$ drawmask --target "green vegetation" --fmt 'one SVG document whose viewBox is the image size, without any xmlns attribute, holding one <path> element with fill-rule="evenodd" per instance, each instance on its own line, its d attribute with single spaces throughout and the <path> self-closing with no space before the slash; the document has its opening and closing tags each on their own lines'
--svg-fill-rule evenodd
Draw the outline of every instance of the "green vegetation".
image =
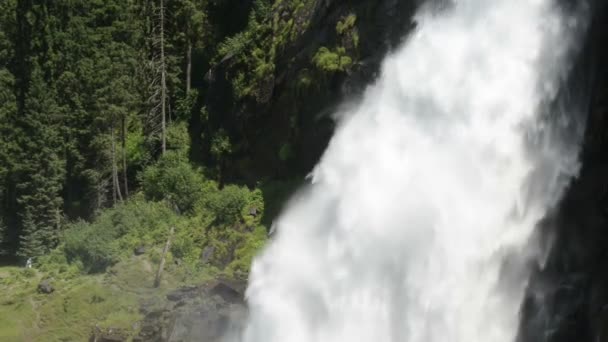
<svg viewBox="0 0 608 342">
<path fill-rule="evenodd" d="M 233 77 L 233 89 L 237 99 L 252 97 L 259 103 L 267 103 L 272 95 L 275 79 L 275 72 L 277 60 L 284 51 L 285 47 L 303 34 L 308 27 L 315 0 L 276 0 L 273 5 L 267 0 L 256 0 L 246 29 L 234 36 L 228 38 L 220 44 L 218 51 L 220 58 L 230 59 L 231 65 L 237 66 L 239 71 Z"/>
<path fill-rule="evenodd" d="M 234 14 L 235 1 L 186 0 L 166 1 L 85 1 L 63 0 L 41 2 L 0 0 L 0 254 L 14 266 L 32 258 L 35 267 L 27 270 L 9 266 L 0 267 L 0 340 L 86 341 L 95 326 L 137 331 L 134 326 L 141 319 L 138 308 L 145 300 L 162 297 L 170 289 L 219 277 L 246 280 L 252 259 L 265 245 L 269 226 L 291 193 L 300 185 L 300 175 L 288 169 L 303 146 L 295 142 L 301 130 L 299 106 L 312 94 L 326 96 L 330 79 L 356 67 L 358 36 L 354 13 L 341 18 L 323 48 L 320 41 L 300 54 L 298 45 L 310 26 L 317 0 L 255 0 L 241 7 L 245 15 Z M 152 286 L 172 227 L 174 231 L 159 290 Z M 216 103 L 211 83 L 218 69 L 230 89 Z M 261 130 L 262 116 L 284 119 L 273 132 Z M 57 290 L 49 295 L 39 294 L 36 289 L 41 280 L 49 280 Z M 244 172 L 254 160 L 261 160 L 267 170 Z M 271 111 L 271 102 L 280 103 L 284 110 L 279 116 Z M 298 62 L 293 75 L 282 72 Z"/>
<path fill-rule="evenodd" d="M 325 47 L 320 47 L 312 59 L 313 64 L 320 70 L 331 73 L 336 72 L 344 72 L 350 70 L 353 65 L 353 57 L 349 53 L 354 53 L 358 47 L 359 43 L 359 36 L 355 25 L 357 17 L 353 13 L 341 19 L 336 25 L 336 31 L 342 45 L 332 49 Z"/>
<path fill-rule="evenodd" d="M 267 229 L 261 223 L 264 211 L 264 201 L 262 192 L 232 185 L 219 189 L 216 183 L 197 174 L 197 179 L 205 184 L 193 199 L 195 204 L 191 210 L 182 214 L 175 213 L 168 199 L 146 200 L 144 193 L 138 193 L 128 200 L 102 212 L 91 222 L 80 221 L 68 224 L 57 248 L 36 260 L 34 269 L 3 267 L 0 271 L 0 340 L 42 340 L 46 341 L 87 340 L 93 327 L 119 329 L 133 335 L 137 333 L 137 324 L 142 318 L 138 308 L 144 302 L 161 299 L 168 290 L 181 286 L 201 283 L 212 278 L 246 279 L 252 259 L 266 243 Z M 160 289 L 154 288 L 154 276 L 160 262 L 162 247 L 168 237 L 169 227 L 175 227 L 171 248 L 167 256 L 165 270 Z M 38 294 L 35 287 L 44 279 L 49 279 L 56 291 L 50 295 Z M 171 180 L 178 172 L 173 170 L 158 178 L 159 184 L 171 184 Z M 190 169 L 185 174 L 196 172 Z"/>
<path fill-rule="evenodd" d="M 330 51 L 327 47 L 321 47 L 318 51 L 313 58 L 314 64 L 321 70 L 329 72 L 345 71 L 352 66 L 352 61 L 351 57 L 347 56 L 345 48 L 338 48 L 334 51 Z"/>
<path fill-rule="evenodd" d="M 352 30 L 355 26 L 356 20 L 357 18 L 355 14 L 349 14 L 347 17 L 342 20 L 338 21 L 336 28 L 337 33 L 340 35 L 347 33 L 347 31 Z"/>
</svg>

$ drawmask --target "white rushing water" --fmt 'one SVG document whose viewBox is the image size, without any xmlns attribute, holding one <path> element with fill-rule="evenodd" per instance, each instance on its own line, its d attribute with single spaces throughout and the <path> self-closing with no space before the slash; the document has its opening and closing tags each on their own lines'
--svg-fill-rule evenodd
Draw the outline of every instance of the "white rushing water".
<svg viewBox="0 0 608 342">
<path fill-rule="evenodd" d="M 240 341 L 249 342 L 446 342 L 513 342 L 517 332 L 518 316 L 527 277 L 523 264 L 511 257 L 532 254 L 526 247 L 537 222 L 557 199 L 564 184 L 558 176 L 576 173 L 576 154 L 547 146 L 529 154 L 527 134 L 532 131 L 542 104 L 553 97 L 569 44 L 569 33 L 577 22 L 559 14 L 550 0 L 457 0 L 441 11 L 420 10 L 416 18 L 418 26 L 401 49 L 385 59 L 379 80 L 366 91 L 362 100 L 338 116 L 339 126 L 325 154 L 313 174 L 313 184 L 295 198 L 277 222 L 277 236 L 253 264 L 247 296 L 251 313 Z"/>
</svg>

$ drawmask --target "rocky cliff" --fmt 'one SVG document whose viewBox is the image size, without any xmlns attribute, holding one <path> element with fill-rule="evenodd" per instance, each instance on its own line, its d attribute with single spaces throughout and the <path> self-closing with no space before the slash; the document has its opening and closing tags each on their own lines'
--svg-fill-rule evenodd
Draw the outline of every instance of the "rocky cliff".
<svg viewBox="0 0 608 342">
<path fill-rule="evenodd" d="M 333 121 L 330 116 L 345 97 L 359 92 L 376 77 L 383 57 L 403 40 L 407 31 L 413 27 L 412 15 L 417 6 L 418 0 L 386 0 L 376 1 L 354 0 L 343 1 L 325 0 L 303 0 L 288 2 L 275 2 L 265 19 L 250 18 L 247 28 L 226 45 L 224 57 L 217 61 L 206 74 L 206 90 L 201 93 L 200 104 L 205 106 L 207 113 L 203 118 L 193 117 L 191 124 L 194 147 L 192 154 L 218 163 L 226 179 L 253 180 L 263 178 L 302 176 L 309 172 L 325 149 L 333 130 Z M 231 143 L 231 155 L 223 159 L 213 155 L 213 138 L 211 131 L 224 130 Z M 251 73 L 242 70 L 256 71 Z"/>
</svg>

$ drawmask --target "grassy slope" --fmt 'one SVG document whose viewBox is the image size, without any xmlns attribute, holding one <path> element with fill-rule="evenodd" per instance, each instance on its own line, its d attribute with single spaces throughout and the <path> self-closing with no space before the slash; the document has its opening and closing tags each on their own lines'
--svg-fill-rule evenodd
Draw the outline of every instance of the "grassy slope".
<svg viewBox="0 0 608 342">
<path fill-rule="evenodd" d="M 103 274 L 95 275 L 81 275 L 51 280 L 56 292 L 48 295 L 37 293 L 37 286 L 44 277 L 42 272 L 13 267 L 0 267 L 0 341 L 87 341 L 94 326 L 122 329 L 136 333 L 141 316 L 139 306 L 144 302 L 161 301 L 169 290 L 189 284 L 199 284 L 212 276 L 204 272 L 194 275 L 185 275 L 178 267 L 170 268 L 166 271 L 160 288 L 156 289 L 152 286 L 156 267 L 146 255 L 138 257 L 134 256 L 119 263 Z"/>
</svg>

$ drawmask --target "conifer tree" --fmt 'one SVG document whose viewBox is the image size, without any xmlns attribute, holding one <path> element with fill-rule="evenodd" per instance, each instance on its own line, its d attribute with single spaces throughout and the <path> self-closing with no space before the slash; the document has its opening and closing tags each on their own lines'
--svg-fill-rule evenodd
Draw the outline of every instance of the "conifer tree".
<svg viewBox="0 0 608 342">
<path fill-rule="evenodd" d="M 21 150 L 21 164 L 16 168 L 20 178 L 17 184 L 17 199 L 20 209 L 21 229 L 19 255 L 26 257 L 38 256 L 47 252 L 56 246 L 58 240 L 63 204 L 61 193 L 63 188 L 65 172 L 65 163 L 61 155 L 62 143 L 59 126 L 61 113 L 54 99 L 54 90 L 44 82 L 41 68 L 35 62 L 23 115 L 18 120 L 18 124 L 22 126 L 27 134 L 22 136 L 18 137 Z"/>
</svg>

